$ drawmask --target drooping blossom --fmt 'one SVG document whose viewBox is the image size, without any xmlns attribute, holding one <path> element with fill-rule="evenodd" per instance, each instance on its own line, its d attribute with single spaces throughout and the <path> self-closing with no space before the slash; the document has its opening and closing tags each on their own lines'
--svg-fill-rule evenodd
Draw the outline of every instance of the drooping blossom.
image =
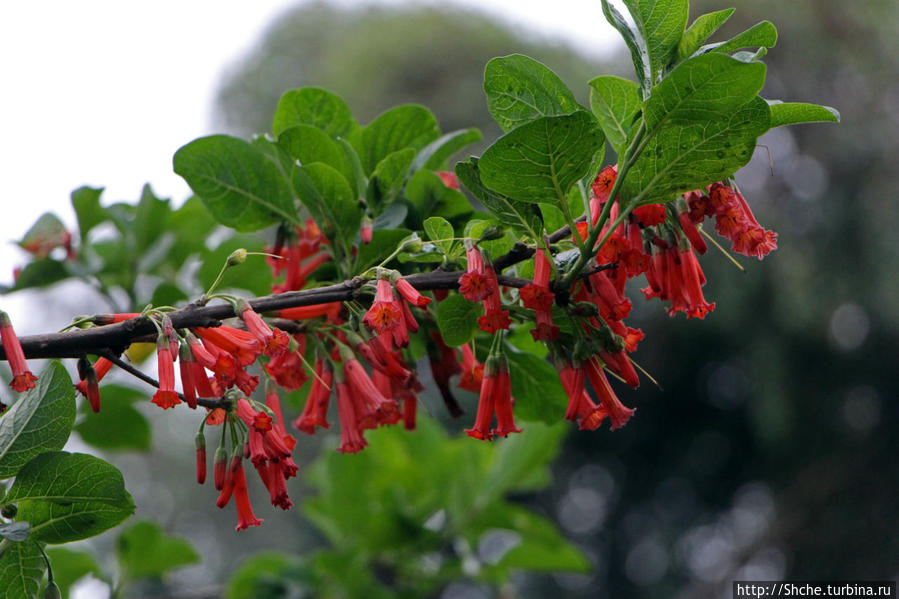
<svg viewBox="0 0 899 599">
<path fill-rule="evenodd" d="M 170 345 L 165 335 L 160 334 L 157 339 L 157 360 L 159 380 L 159 389 L 155 392 L 152 402 L 164 409 L 173 407 L 181 402 L 175 389 L 174 362 L 174 358 L 171 353 Z"/>
<path fill-rule="evenodd" d="M 11 324 L 9 317 L 6 312 L 0 311 L 0 337 L 13 377 L 9 387 L 20 393 L 35 387 L 34 383 L 37 379 L 28 368 L 26 360 L 20 343 Z"/>
</svg>

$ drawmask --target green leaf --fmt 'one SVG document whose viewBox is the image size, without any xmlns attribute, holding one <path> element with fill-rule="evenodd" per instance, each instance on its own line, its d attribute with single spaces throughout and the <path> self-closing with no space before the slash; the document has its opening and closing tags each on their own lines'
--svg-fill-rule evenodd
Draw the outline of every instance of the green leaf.
<svg viewBox="0 0 899 599">
<path fill-rule="evenodd" d="M 348 183 L 354 182 L 355 174 L 347 156 L 342 147 L 323 131 L 310 125 L 297 125 L 281 132 L 278 137 L 277 145 L 285 150 L 294 160 L 298 160 L 301 166 L 319 161 L 334 168 L 343 175 Z"/>
<path fill-rule="evenodd" d="M 482 133 L 477 128 L 471 128 L 454 131 L 443 135 L 423 148 L 418 154 L 412 164 L 411 172 L 415 172 L 421 169 L 436 170 L 444 168 L 447 160 L 454 154 L 466 146 L 482 139 Z"/>
<path fill-rule="evenodd" d="M 554 72 L 540 62 L 519 53 L 507 56 L 495 58 L 486 63 L 484 79 L 484 87 L 487 97 L 488 110 L 499 125 L 506 132 L 544 116 L 555 116 L 569 114 L 581 109 L 571 92 Z"/>
<path fill-rule="evenodd" d="M 149 521 L 141 521 L 130 526 L 121 533 L 116 540 L 116 554 L 125 578 L 131 580 L 146 578 L 158 579 L 171 570 L 200 562 L 200 557 L 190 542 L 184 539 L 164 534 L 159 526 Z"/>
<path fill-rule="evenodd" d="M 622 185 L 622 197 L 644 204 L 671 201 L 681 194 L 730 177 L 750 160 L 758 137 L 768 130 L 770 119 L 769 108 L 763 99 L 757 97 L 729 115 L 695 123 L 663 127 L 649 142 Z"/>
<path fill-rule="evenodd" d="M 226 599 L 259 599 L 263 597 L 282 597 L 290 595 L 287 591 L 305 582 L 311 586 L 315 583 L 315 574 L 297 555 L 267 551 L 256 553 L 242 561 L 229 580 L 225 592 Z M 266 593 L 271 588 L 271 594 Z"/>
<path fill-rule="evenodd" d="M 51 563 L 55 581 L 60 588 L 63 597 L 68 597 L 70 588 L 81 579 L 90 574 L 98 578 L 103 576 L 99 566 L 92 555 L 83 551 L 77 551 L 62 547 L 53 547 L 45 549 Z"/>
<path fill-rule="evenodd" d="M 80 238 L 83 244 L 86 242 L 89 231 L 99 224 L 109 219 L 109 217 L 106 211 L 100 204 L 100 198 L 105 188 L 92 188 L 85 185 L 74 190 L 71 194 L 71 200 L 79 225 Z"/>
<path fill-rule="evenodd" d="M 84 418 L 74 429 L 85 443 L 106 451 L 125 450 L 150 450 L 152 435 L 151 428 L 146 418 L 133 407 L 136 402 L 149 400 L 147 394 L 131 388 L 113 384 L 106 384 L 101 387 L 102 410 L 94 415 L 87 402 L 83 402 L 80 411 Z"/>
<path fill-rule="evenodd" d="M 751 47 L 757 47 L 770 48 L 775 46 L 778 38 L 776 27 L 768 21 L 762 21 L 728 41 L 706 45 L 700 48 L 700 52 L 730 53 L 742 48 Z"/>
<path fill-rule="evenodd" d="M 559 375 L 555 368 L 546 360 L 530 353 L 508 352 L 512 393 L 516 400 L 515 409 L 516 416 L 528 421 L 540 421 L 549 424 L 557 422 L 564 416 L 567 407 L 568 399 L 559 379 Z"/>
<path fill-rule="evenodd" d="M 646 47 L 646 42 L 639 30 L 632 26 L 624 16 L 607 0 L 602 0 L 602 9 L 607 21 L 618 31 L 630 51 L 636 74 L 647 96 L 653 80 L 650 66 L 650 62 Z"/>
<path fill-rule="evenodd" d="M 192 196 L 179 208 L 170 214 L 166 227 L 166 231 L 172 233 L 175 239 L 174 243 L 169 251 L 167 260 L 175 272 L 181 268 L 189 255 L 207 252 L 205 243 L 208 235 L 217 225 L 198 197 Z"/>
<path fill-rule="evenodd" d="M 263 151 L 246 141 L 225 135 L 215 135 L 197 139 L 180 148 L 173 157 L 174 171 L 185 179 L 195 194 L 201 198 L 209 211 L 218 222 L 242 232 L 254 231 L 281 221 L 299 224 L 291 188 L 277 166 Z"/>
<path fill-rule="evenodd" d="M 452 225 L 445 219 L 438 216 L 426 218 L 423 227 L 429 238 L 446 255 L 451 255 L 451 251 L 455 241 L 454 239 L 455 235 Z"/>
<path fill-rule="evenodd" d="M 226 269 L 218 289 L 245 289 L 258 296 L 265 295 L 271 292 L 272 276 L 271 271 L 264 262 L 264 257 L 249 257 L 246 263 Z M 250 235 L 235 235 L 224 240 L 206 256 L 197 273 L 197 279 L 204 289 L 208 289 L 218 275 L 230 254 L 239 248 L 243 248 L 250 252 L 263 252 L 265 247 L 262 241 L 258 236 Z"/>
<path fill-rule="evenodd" d="M 430 216 L 441 216 L 451 221 L 472 213 L 472 208 L 467 198 L 460 191 L 447 187 L 439 176 L 428 170 L 418 170 L 407 182 L 403 193 L 413 209 L 410 211 L 409 226 L 419 228 L 422 220 Z"/>
<path fill-rule="evenodd" d="M 169 281 L 164 280 L 159 283 L 154 290 L 149 302 L 154 306 L 173 306 L 181 301 L 185 301 L 189 299 L 188 295 L 177 285 Z"/>
<path fill-rule="evenodd" d="M 28 522 L 20 521 L 18 522 L 0 523 L 0 538 L 6 539 L 12 542 L 20 542 L 25 541 L 28 537 L 30 529 L 30 525 Z"/>
<path fill-rule="evenodd" d="M 702 15 L 697 18 L 684 33 L 678 45 L 677 55 L 677 59 L 681 60 L 689 57 L 699 50 L 700 46 L 728 20 L 736 9 L 730 8 Z"/>
<path fill-rule="evenodd" d="M 488 499 L 495 499 L 510 491 L 521 490 L 530 491 L 534 489 L 533 480 L 542 478 L 545 487 L 549 463 L 555 458 L 570 427 L 557 416 L 552 426 L 530 421 L 518 416 L 518 406 L 516 402 L 516 423 L 525 431 L 521 434 L 512 435 L 498 442 L 487 470 L 484 476 L 486 483 L 480 490 L 481 497 Z M 514 379 L 515 373 L 509 373 Z"/>
<path fill-rule="evenodd" d="M 91 537 L 117 525 L 134 512 L 135 506 L 124 486 L 122 475 L 115 467 L 96 457 L 84 454 L 61 452 L 48 452 L 35 457 L 20 470 L 6 498 L 7 502 L 18 502 L 18 519 L 31 523 L 31 538 L 37 541 L 53 544 L 65 543 Z"/>
<path fill-rule="evenodd" d="M 348 248 L 358 233 L 362 216 L 362 212 L 358 207 L 355 195 L 346 180 L 337 170 L 323 163 L 314 162 L 294 170 L 294 184 L 300 198 L 307 207 L 326 236 L 332 239 L 337 238 Z"/>
<path fill-rule="evenodd" d="M 604 137 L 594 117 L 586 111 L 578 111 L 571 115 L 544 117 L 517 128 L 497 140 L 484 154 L 479 163 L 481 182 L 491 190 L 520 201 L 551 204 L 561 208 L 567 205 L 567 194 L 572 185 L 587 174 L 591 167 L 594 157 L 603 147 Z"/>
<path fill-rule="evenodd" d="M 326 90 L 315 87 L 305 87 L 285 92 L 279 100 L 274 114 L 272 130 L 277 137 L 285 130 L 296 125 L 311 125 L 323 131 L 333 138 L 345 137 L 358 127 L 349 109 L 340 97 Z"/>
<path fill-rule="evenodd" d="M 673 70 L 654 90 L 653 94 L 645 103 L 644 114 L 647 130 L 647 138 L 651 138 L 662 126 L 676 124 L 700 124 L 705 121 L 731 115 L 736 109 L 752 100 L 764 85 L 766 69 L 762 63 L 745 63 L 721 54 L 706 54 L 686 61 Z"/>
<path fill-rule="evenodd" d="M 45 258 L 29 262 L 16 278 L 13 286 L 0 286 L 0 290 L 4 293 L 37 287 L 47 287 L 71 276 L 67 263 L 49 258 Z"/>
<path fill-rule="evenodd" d="M 68 439 L 75 417 L 75 392 L 69 375 L 60 361 L 51 361 L 39 375 L 34 387 L 23 394 L 13 406 L 0 417 L 0 480 L 16 476 L 20 469 L 35 456 L 44 452 L 61 449 Z"/>
<path fill-rule="evenodd" d="M 496 567 L 528 570 L 542 572 L 566 572 L 589 573 L 590 564 L 585 555 L 570 542 L 564 538 L 549 519 L 512 504 L 505 504 L 497 509 L 490 510 L 485 516 L 493 519 L 493 528 L 503 528 L 515 531 L 521 536 L 521 542 L 510 550 L 496 563 Z"/>
<path fill-rule="evenodd" d="M 395 107 L 383 113 L 363 129 L 357 147 L 361 161 L 366 173 L 371 173 L 380 161 L 392 153 L 407 148 L 419 150 L 440 136 L 436 117 L 424 106 L 408 104 Z"/>
<path fill-rule="evenodd" d="M 439 303 L 437 309 L 437 323 L 441 334 L 446 344 L 454 347 L 470 342 L 478 328 L 477 318 L 483 313 L 480 303 L 470 301 L 460 294 L 451 294 Z"/>
<path fill-rule="evenodd" d="M 27 251 L 36 253 L 39 255 L 45 255 L 54 247 L 63 244 L 68 232 L 63 222 L 53 213 L 47 212 L 42 214 L 26 233 L 21 241 L 17 242 L 19 246 Z"/>
<path fill-rule="evenodd" d="M 369 268 L 379 263 L 390 255 L 411 232 L 406 229 L 385 229 L 385 230 L 374 230 L 371 243 L 361 245 L 358 250 L 355 270 L 357 274 L 360 274 Z"/>
<path fill-rule="evenodd" d="M 346 140 L 341 138 L 337 140 L 338 145 L 344 153 L 347 162 L 350 166 L 353 173 L 353 177 L 350 182 L 356 193 L 357 197 L 365 197 L 367 186 L 367 179 L 358 154 L 355 148 Z"/>
<path fill-rule="evenodd" d="M 149 184 L 145 184 L 142 190 L 141 197 L 136 207 L 133 225 L 137 251 L 142 252 L 159 239 L 162 233 L 166 230 L 165 225 L 170 213 L 169 200 L 162 200 L 156 197 Z"/>
<path fill-rule="evenodd" d="M 542 216 L 539 208 L 531 203 L 521 202 L 499 193 L 493 191 L 484 186 L 482 182 L 477 158 L 471 157 L 466 161 L 457 163 L 455 171 L 461 183 L 505 226 L 511 227 L 527 235 L 532 239 L 539 239 L 542 234 L 543 228 Z"/>
<path fill-rule="evenodd" d="M 769 108 L 771 112 L 771 128 L 789 125 L 814 122 L 840 122 L 840 113 L 835 108 L 813 104 L 803 103 L 769 103 Z"/>
<path fill-rule="evenodd" d="M 642 108 L 639 85 L 629 80 L 613 76 L 599 76 L 590 81 L 590 101 L 591 109 L 610 144 L 620 156 L 624 153 L 630 131 L 636 116 Z"/>
<path fill-rule="evenodd" d="M 45 565 L 40 549 L 36 543 L 28 541 L 20 543 L 14 543 L 7 547 L 0 557 L 0 599 L 17 599 L 36 598 L 43 578 Z"/>
<path fill-rule="evenodd" d="M 389 154 L 378 163 L 371 175 L 367 197 L 374 213 L 378 214 L 395 200 L 402 188 L 416 154 L 415 149 L 407 148 Z"/>
<path fill-rule="evenodd" d="M 689 0 L 623 0 L 631 15 L 640 34 L 646 45 L 646 55 L 649 61 L 650 82 L 654 84 L 663 70 L 674 58 L 688 20 L 689 12 Z"/>
</svg>

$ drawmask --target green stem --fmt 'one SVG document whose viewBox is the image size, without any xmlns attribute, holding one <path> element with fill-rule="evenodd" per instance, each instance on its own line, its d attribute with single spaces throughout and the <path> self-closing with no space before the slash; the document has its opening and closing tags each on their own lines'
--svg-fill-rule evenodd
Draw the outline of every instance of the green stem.
<svg viewBox="0 0 899 599">
<path fill-rule="evenodd" d="M 614 184 L 609 194 L 609 199 L 604 206 L 595 226 L 590 230 L 590 234 L 576 262 L 561 281 L 561 288 L 567 289 L 578 276 L 587 264 L 597 253 L 597 241 L 604 224 L 608 220 L 612 205 L 616 200 L 620 189 L 630 169 L 636 161 L 645 146 L 644 141 L 646 130 L 645 120 L 643 121 L 625 153 Z M 626 216 L 633 208 L 634 202 L 629 202 L 631 207 L 622 211 L 617 222 L 621 220 L 622 215 Z M 603 243 L 614 228 L 610 227 L 606 235 L 603 239 Z M 588 210 L 587 216 L 588 222 L 592 220 Z M 598 247 L 602 247 L 601 243 Z"/>
</svg>

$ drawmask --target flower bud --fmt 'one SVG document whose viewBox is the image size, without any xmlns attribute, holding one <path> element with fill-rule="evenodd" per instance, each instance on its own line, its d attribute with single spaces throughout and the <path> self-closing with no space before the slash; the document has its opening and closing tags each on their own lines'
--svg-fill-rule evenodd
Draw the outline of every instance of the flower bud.
<svg viewBox="0 0 899 599">
<path fill-rule="evenodd" d="M 214 464 L 213 468 L 214 478 L 214 488 L 219 491 L 223 489 L 225 481 L 226 475 L 228 456 L 227 452 L 224 447 L 220 446 L 216 451 L 214 455 Z"/>
<path fill-rule="evenodd" d="M 205 435 L 201 432 L 198 432 L 195 438 L 196 456 L 197 480 L 198 484 L 204 484 L 206 477 L 207 467 L 206 460 L 207 462 Z"/>
<path fill-rule="evenodd" d="M 62 595 L 59 587 L 54 581 L 48 582 L 48 584 L 43 593 L 43 599 L 61 599 Z"/>
<path fill-rule="evenodd" d="M 246 261 L 247 254 L 247 250 L 243 248 L 238 248 L 232 252 L 229 256 L 227 260 L 227 266 L 229 267 L 236 266 L 242 264 Z"/>
</svg>

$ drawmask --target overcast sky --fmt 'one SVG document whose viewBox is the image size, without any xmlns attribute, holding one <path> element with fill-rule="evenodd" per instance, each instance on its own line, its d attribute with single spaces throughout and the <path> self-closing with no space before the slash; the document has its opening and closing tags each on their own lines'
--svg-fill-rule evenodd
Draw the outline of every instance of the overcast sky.
<svg viewBox="0 0 899 599">
<path fill-rule="evenodd" d="M 267 25 L 298 2 L 294 0 L 213 1 L 209 0 L 165 0 L 149 3 L 86 0 L 79 2 L 5 2 L 0 10 L 0 56 L 3 87 L 0 116 L 0 155 L 3 175 L 2 194 L 3 224 L 0 234 L 0 283 L 11 282 L 13 266 L 24 261 L 21 252 L 6 240 L 18 239 L 42 212 L 53 210 L 67 223 L 74 223 L 68 193 L 83 184 L 106 187 L 104 202 L 136 199 L 144 182 L 150 181 L 158 195 L 182 203 L 190 190 L 171 170 L 171 157 L 176 149 L 191 139 L 214 132 L 209 114 L 222 70 L 249 50 Z M 551 3 L 522 0 L 456 0 L 460 4 L 475 7 L 551 38 L 567 40 L 585 52 L 601 55 L 608 52 L 613 35 L 602 14 L 599 0 L 555 0 Z M 358 5 L 359 1 L 341 0 L 341 5 Z"/>
</svg>

